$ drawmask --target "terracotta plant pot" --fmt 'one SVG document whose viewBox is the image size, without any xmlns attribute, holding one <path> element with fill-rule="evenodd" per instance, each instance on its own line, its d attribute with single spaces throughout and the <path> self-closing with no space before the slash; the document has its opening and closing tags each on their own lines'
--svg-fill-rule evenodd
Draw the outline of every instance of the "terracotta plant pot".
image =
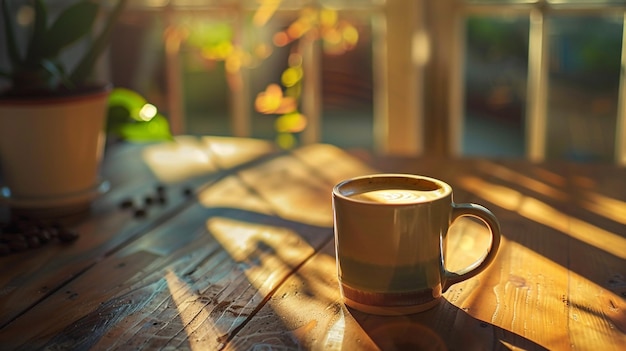
<svg viewBox="0 0 626 351">
<path fill-rule="evenodd" d="M 0 99 L 0 191 L 0 199 L 9 203 L 10 208 L 37 211 L 63 212 L 87 206 L 102 190 L 99 174 L 105 139 L 105 126 L 109 88 L 104 88 L 94 92 L 85 94 L 51 98 L 23 99 Z"/>
</svg>

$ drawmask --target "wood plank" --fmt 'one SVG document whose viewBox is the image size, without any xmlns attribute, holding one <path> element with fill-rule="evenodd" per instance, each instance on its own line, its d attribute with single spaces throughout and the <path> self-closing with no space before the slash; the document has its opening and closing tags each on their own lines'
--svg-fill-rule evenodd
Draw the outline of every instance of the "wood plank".
<svg viewBox="0 0 626 351">
<path fill-rule="evenodd" d="M 567 347 L 567 311 L 557 291 L 567 292 L 567 269 L 539 256 L 532 249 L 546 244 L 544 237 L 532 221 L 522 223 L 514 223 L 505 235 L 497 261 L 489 269 L 470 280 L 453 286 L 445 295 L 445 302 L 433 310 L 418 315 L 398 317 L 385 317 L 369 316 L 344 307 L 340 300 L 332 245 L 328 244 L 323 253 L 316 255 L 278 289 L 269 302 L 234 338 L 228 348 L 233 350 L 246 349 L 254 345 L 263 345 L 269 348 L 342 349 L 390 349 L 401 346 L 420 347 L 424 341 L 435 349 L 491 349 L 500 346 L 510 346 L 528 349 L 560 348 Z M 459 267 L 479 256 L 484 248 L 484 230 L 473 222 L 465 221 L 454 226 L 449 237 L 450 267 Z M 409 163 L 400 162 L 396 168 L 392 162 L 384 170 L 389 172 L 420 173 L 447 179 L 451 184 L 459 183 L 461 175 L 470 174 L 477 166 L 474 161 L 463 164 L 464 169 L 456 169 L 440 162 Z M 474 201 L 481 198 L 471 194 L 473 189 L 461 189 L 461 201 Z M 541 263 L 529 268 L 525 267 L 529 261 Z M 537 235 L 528 237 L 527 233 L 535 231 Z M 537 316 L 537 310 L 547 312 Z M 546 323 L 551 327 L 545 330 Z"/>
<path fill-rule="evenodd" d="M 0 349 L 64 348 L 99 348 L 250 349 L 388 349 L 429 347 L 433 349 L 623 349 L 626 345 L 624 302 L 626 266 L 623 256 L 626 206 L 625 169 L 615 167 L 542 164 L 515 161 L 455 160 L 385 158 L 380 171 L 427 174 L 452 183 L 457 201 L 485 203 L 501 219 L 504 237 L 496 262 L 483 273 L 446 291 L 444 301 L 431 311 L 411 316 L 383 317 L 367 315 L 345 307 L 340 300 L 334 255 L 330 190 L 338 180 L 376 171 L 338 149 L 325 145 L 311 145 L 281 156 L 270 153 L 254 140 L 239 149 L 225 138 L 214 142 L 207 139 L 190 139 L 195 145 L 184 158 L 177 159 L 174 152 L 161 149 L 153 159 L 116 170 L 111 180 L 115 184 L 132 184 L 115 189 L 96 204 L 94 219 L 78 226 L 89 235 L 69 247 L 49 247 L 31 253 L 0 258 L 0 319 L 6 310 L 14 314 L 0 331 Z M 476 258 L 484 250 L 485 230 L 474 221 L 464 220 L 454 225 L 449 236 L 447 266 L 460 267 Z M 128 195 L 142 197 L 155 186 L 145 179 L 172 182 L 172 206 L 151 212 L 147 221 L 139 221 L 116 208 L 116 201 Z M 198 191 L 195 203 L 181 193 L 188 186 Z M 120 160 L 146 155 L 142 152 L 120 156 Z M 27 272 L 13 271 L 7 264 L 12 264 Z M 49 282 L 51 289 L 40 289 Z M 372 163 L 376 158 L 362 157 Z"/>
<path fill-rule="evenodd" d="M 330 207 L 330 190 L 334 183 L 328 179 L 307 177 L 312 168 L 293 155 L 269 160 L 250 169 L 240 168 L 237 174 L 225 178 L 200 191 L 198 204 L 186 209 L 160 226 L 99 261 L 79 276 L 0 330 L 0 345 L 10 348 L 98 347 L 151 348 L 172 347 L 177 348 L 200 347 L 204 349 L 219 349 L 261 305 L 269 294 L 295 269 L 332 238 L 332 225 L 316 223 L 318 216 L 307 217 L 313 203 L 322 206 L 321 212 Z M 306 150 L 308 156 L 329 152 L 329 147 L 320 147 L 319 151 L 313 146 Z M 234 205 L 224 198 L 224 194 L 240 194 L 242 201 Z M 361 173 L 362 169 L 352 168 L 343 174 L 333 173 L 335 177 L 347 177 Z M 280 171 L 268 172 L 267 164 Z M 55 313 L 58 319 L 44 318 Z M 299 222 L 311 217 L 309 223 Z"/>
<path fill-rule="evenodd" d="M 571 217 L 567 233 L 574 238 L 569 246 L 570 264 L 570 273 L 569 310 L 572 348 L 581 349 L 598 349 L 598 345 L 603 345 L 602 349 L 611 350 L 626 350 L 626 168 L 609 167 L 602 165 L 583 167 L 579 165 L 570 165 L 567 170 L 570 175 L 569 189 L 572 199 Z M 612 344 L 603 344 L 602 339 L 612 339 Z"/>
<path fill-rule="evenodd" d="M 552 291 L 566 291 L 567 269 L 552 261 L 566 262 L 566 254 L 560 252 L 547 259 L 536 253 L 546 246 L 555 247 L 567 241 L 567 237 L 553 237 L 554 231 L 529 221 L 520 220 L 517 210 L 525 192 L 517 183 L 519 175 L 501 182 L 502 173 L 508 177 L 512 172 L 492 161 L 481 159 L 465 159 L 455 163 L 456 167 L 446 167 L 445 162 L 432 160 L 432 164 L 425 170 L 414 162 L 412 166 L 405 162 L 389 162 L 388 168 L 400 167 L 409 173 L 430 171 L 436 177 L 445 179 L 454 187 L 456 201 L 476 202 L 489 208 L 501 221 L 504 238 L 496 261 L 487 270 L 471 280 L 452 286 L 445 296 L 451 304 L 495 329 L 493 345 L 499 344 L 495 338 L 504 333 L 500 329 L 512 332 L 515 337 L 509 338 L 508 343 L 515 346 L 517 341 L 534 349 L 563 347 L 562 340 L 567 337 L 567 312 L 558 309 L 562 297 Z M 468 236 L 471 227 L 465 222 L 465 228 L 457 229 L 463 233 L 452 233 L 450 239 L 457 235 L 457 247 L 450 247 L 449 258 L 464 259 L 464 264 L 451 265 L 460 267 L 480 255 L 488 238 L 485 230 L 473 229 L 478 233 Z M 536 310 L 547 310 L 546 306 L 557 308 L 549 318 L 544 315 L 537 315 Z M 549 320 L 551 326 L 549 331 L 542 328 L 543 323 Z M 537 282 L 546 287 L 530 286 L 531 282 Z M 546 272 L 555 275 L 554 279 L 545 278 Z M 529 262 L 536 262 L 536 266 L 528 266 Z M 551 335 L 561 335 L 552 340 Z"/>
<path fill-rule="evenodd" d="M 580 211 L 581 199 L 577 194 L 575 183 L 594 183 L 594 177 L 581 178 L 581 173 L 572 172 L 562 165 L 540 165 L 518 162 L 503 162 L 493 177 L 475 183 L 484 192 L 488 186 L 504 187 L 516 194 L 514 202 L 505 202 L 505 192 L 496 192 L 486 197 L 511 211 L 511 216 L 521 216 L 531 221 L 526 236 L 541 233 L 542 239 L 529 246 L 528 237 L 520 236 L 512 239 L 546 259 L 553 261 L 559 267 L 550 271 L 548 266 L 539 265 L 539 258 L 528 258 L 525 266 L 536 266 L 531 269 L 558 283 L 553 290 L 545 283 L 537 286 L 546 291 L 565 291 L 561 298 L 554 294 L 542 303 L 550 319 L 550 328 L 566 326 L 567 334 L 561 337 L 563 343 L 559 348 L 595 349 L 599 347 L 609 349 L 620 349 L 623 336 L 618 327 L 623 319 L 623 301 L 614 296 L 588 303 L 590 296 L 598 295 L 608 280 L 607 275 L 600 276 L 602 271 L 613 274 L 626 266 L 623 257 L 626 248 L 622 240 L 614 232 L 618 227 L 598 217 L 592 218 Z M 598 312 L 603 309 L 614 312 L 612 317 Z M 542 281 L 531 276 L 523 281 Z M 531 320 L 518 312 L 516 318 Z M 613 173 L 613 179 L 625 179 Z M 532 317 L 541 318 L 538 313 L 531 313 Z M 588 165 L 585 169 L 595 168 Z M 562 274 L 566 268 L 566 277 Z"/>
<path fill-rule="evenodd" d="M 180 137 L 173 143 L 150 145 L 128 145 L 122 148 L 108 151 L 103 174 L 103 178 L 111 182 L 111 190 L 95 201 L 90 212 L 90 218 L 71 225 L 82 234 L 80 239 L 70 245 L 51 245 L 0 258 L 0 327 L 5 325 L 35 304 L 61 288 L 66 283 L 86 270 L 103 258 L 183 208 L 192 200 L 183 190 L 200 188 L 209 181 L 224 176 L 228 171 L 221 171 L 224 158 L 229 160 L 228 167 L 242 166 L 259 157 L 277 152 L 271 143 L 245 139 L 203 138 Z M 141 207 L 147 196 L 155 197 L 157 183 L 166 185 L 167 203 L 150 206 L 144 218 L 136 218 L 131 210 L 120 210 L 119 205 L 122 200 L 131 198 Z"/>
<path fill-rule="evenodd" d="M 565 261 L 557 262 L 569 269 L 567 294 L 562 297 L 568 309 L 569 347 L 580 349 L 595 349 L 604 343 L 606 349 L 624 349 L 626 345 L 626 308 L 624 301 L 626 286 L 623 278 L 626 273 L 626 191 L 624 180 L 626 176 L 626 169 L 599 164 L 559 164 L 527 165 L 523 170 L 518 162 L 507 162 L 509 167 L 534 179 L 544 179 L 545 184 L 551 183 L 552 191 L 530 191 L 526 183 L 526 206 L 519 209 L 517 213 L 556 230 L 555 236 L 566 236 L 568 241 L 558 246 L 543 245 L 534 250 L 548 257 L 560 250 L 568 253 Z"/>
<path fill-rule="evenodd" d="M 306 262 L 299 271 L 278 288 L 269 301 L 250 322 L 246 324 L 227 346 L 226 350 L 243 350 L 261 346 L 267 349 L 358 350 L 395 350 L 400 349 L 465 350 L 470 349 L 483 350 L 513 347 L 530 350 L 544 350 L 542 346 L 495 323 L 489 323 L 475 317 L 464 307 L 457 307 L 459 292 L 447 294 L 444 300 L 436 307 L 423 313 L 406 316 L 379 316 L 369 315 L 346 307 L 341 301 L 336 274 L 333 242 L 326 245 L 322 251 Z M 479 285 L 474 281 L 471 285 Z"/>
</svg>

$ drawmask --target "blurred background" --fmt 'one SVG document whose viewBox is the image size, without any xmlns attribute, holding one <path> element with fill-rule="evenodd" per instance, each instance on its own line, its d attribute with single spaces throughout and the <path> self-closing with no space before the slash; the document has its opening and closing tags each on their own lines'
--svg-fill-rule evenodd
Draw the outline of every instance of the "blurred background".
<svg viewBox="0 0 626 351">
<path fill-rule="evenodd" d="M 437 0 L 132 0 L 116 30 L 106 67 L 114 85 L 138 91 L 168 117 L 174 134 L 241 136 L 272 139 L 285 148 L 316 141 L 381 153 L 412 154 L 429 153 L 467 156 L 508 157 L 626 163 L 623 78 L 621 74 L 626 0 L 561 0 L 509 1 Z M 0 63 L 7 61 L 0 52 Z"/>
</svg>

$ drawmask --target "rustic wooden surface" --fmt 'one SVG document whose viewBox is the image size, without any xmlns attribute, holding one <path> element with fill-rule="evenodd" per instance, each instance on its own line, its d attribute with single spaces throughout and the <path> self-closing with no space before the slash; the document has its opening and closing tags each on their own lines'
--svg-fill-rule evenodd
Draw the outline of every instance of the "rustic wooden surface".
<svg viewBox="0 0 626 351">
<path fill-rule="evenodd" d="M 276 150 L 269 142 L 248 139 L 181 137 L 174 143 L 109 149 L 103 173 L 113 188 L 94 203 L 89 217 L 75 224 L 81 239 L 68 245 L 52 245 L 0 258 L 0 349 L 57 349 L 330 350 L 495 350 L 500 349 L 551 350 L 626 350 L 626 169 L 612 166 L 558 163 L 534 164 L 520 160 L 378 158 L 363 152 L 348 153 L 328 145 L 310 145 L 288 152 Z M 339 180 L 360 174 L 385 171 L 423 174 L 439 178 L 453 185 L 456 202 L 478 202 L 490 208 L 501 221 L 504 236 L 497 259 L 484 273 L 450 288 L 441 304 L 432 310 L 411 316 L 385 317 L 368 315 L 345 307 L 341 302 L 336 278 L 330 190 Z M 480 256 L 486 245 L 487 231 L 474 221 L 463 219 L 452 225 L 446 256 L 448 268 L 462 267 Z M 167 202 L 147 207 L 147 216 L 139 218 L 118 206 L 123 199 L 132 198 L 139 204 L 154 192 L 157 184 L 166 185 Z"/>
</svg>

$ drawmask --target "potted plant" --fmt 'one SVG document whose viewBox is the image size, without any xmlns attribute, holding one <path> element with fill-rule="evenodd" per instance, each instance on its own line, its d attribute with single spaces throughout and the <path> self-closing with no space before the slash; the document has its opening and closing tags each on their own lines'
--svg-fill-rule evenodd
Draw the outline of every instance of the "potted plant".
<svg viewBox="0 0 626 351">
<path fill-rule="evenodd" d="M 14 210 L 28 211 L 32 214 L 57 216 L 85 209 L 102 190 L 99 171 L 105 140 L 104 130 L 110 84 L 94 80 L 94 71 L 97 61 L 107 48 L 114 25 L 128 0 L 119 0 L 113 8 L 102 8 L 97 1 L 77 0 L 61 10 L 58 16 L 50 20 L 45 0 L 33 0 L 33 17 L 26 36 L 21 36 L 14 19 L 15 9 L 10 8 L 11 1 L 2 1 L 2 16 L 5 47 L 0 47 L 8 56 L 9 68 L 0 68 L 0 81 L 6 88 L 0 92 L 0 198 Z M 82 48 L 84 54 L 72 65 L 62 61 L 64 50 Z M 27 36 L 27 42 L 19 41 Z M 103 10 L 107 15 L 101 17 Z"/>
</svg>

